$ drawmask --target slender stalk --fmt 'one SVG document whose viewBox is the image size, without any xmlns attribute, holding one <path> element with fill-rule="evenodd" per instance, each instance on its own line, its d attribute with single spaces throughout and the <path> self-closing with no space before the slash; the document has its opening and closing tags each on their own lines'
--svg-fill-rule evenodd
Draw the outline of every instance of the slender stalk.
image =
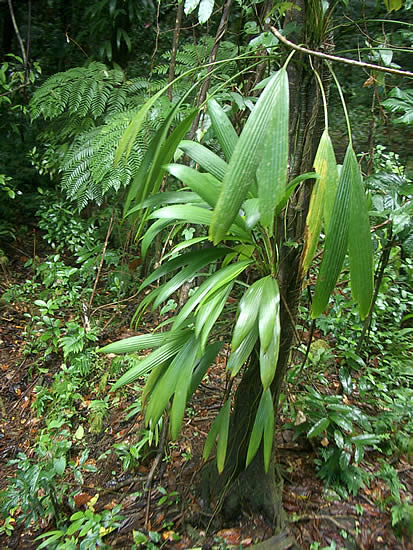
<svg viewBox="0 0 413 550">
<path fill-rule="evenodd" d="M 171 59 L 169 68 L 168 83 L 172 83 L 168 90 L 168 96 L 170 101 L 172 101 L 173 95 L 173 89 L 172 82 L 174 81 L 175 77 L 176 59 L 180 33 L 182 22 L 184 6 L 184 2 L 182 0 L 178 5 L 173 38 L 172 48 L 171 55 Z"/>
<path fill-rule="evenodd" d="M 357 354 L 359 354 L 366 336 L 367 331 L 370 329 L 372 317 L 373 312 L 380 288 L 384 275 L 385 270 L 388 264 L 390 258 L 390 254 L 394 244 L 394 242 L 392 230 L 392 226 L 390 226 L 388 239 L 386 245 L 383 250 L 381 257 L 377 275 L 376 279 L 374 292 L 370 309 L 369 313 L 363 324 L 362 332 L 360 336 L 356 351 Z"/>
<path fill-rule="evenodd" d="M 28 63 L 26 51 L 16 20 L 13 6 L 12 1 L 13 0 L 8 0 L 9 10 L 13 25 L 20 48 L 22 56 L 25 71 L 27 71 Z"/>
<path fill-rule="evenodd" d="M 212 49 L 209 58 L 209 65 L 207 71 L 207 77 L 204 81 L 198 99 L 198 106 L 202 105 L 206 99 L 210 84 L 211 79 L 210 74 L 215 64 L 220 43 L 225 35 L 233 0 L 227 0 L 225 4 Z M 190 140 L 194 137 L 199 124 L 201 113 L 200 109 L 193 122 L 190 133 Z"/>
<path fill-rule="evenodd" d="M 103 266 L 105 256 L 108 243 L 113 227 L 114 217 L 114 212 L 110 219 L 106 236 L 105 241 L 103 246 L 101 260 L 99 265 L 92 292 L 89 302 L 88 307 L 88 311 L 91 308 L 96 291 L 98 282 L 100 278 L 101 273 Z"/>
</svg>

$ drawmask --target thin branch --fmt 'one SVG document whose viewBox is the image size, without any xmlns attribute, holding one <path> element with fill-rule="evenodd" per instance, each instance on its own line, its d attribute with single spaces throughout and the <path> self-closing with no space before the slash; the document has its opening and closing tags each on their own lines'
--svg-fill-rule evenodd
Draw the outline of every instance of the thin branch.
<svg viewBox="0 0 413 550">
<path fill-rule="evenodd" d="M 0 98 L 1 97 L 12 94 L 28 86 L 31 83 L 28 81 L 20 85 L 15 88 L 9 90 L 0 94 Z"/>
<path fill-rule="evenodd" d="M 214 68 L 219 46 L 225 34 L 227 27 L 233 1 L 234 0 L 227 0 L 224 6 L 223 11 L 216 35 L 214 43 L 210 53 L 207 71 L 208 76 L 204 81 L 202 86 L 200 92 L 197 104 L 199 107 L 205 101 L 210 86 L 211 78 L 210 74 Z M 190 139 L 194 138 L 200 119 L 201 113 L 199 110 L 193 122 L 190 133 Z"/>
<path fill-rule="evenodd" d="M 28 63 L 27 56 L 23 41 L 21 37 L 19 29 L 16 21 L 13 7 L 12 2 L 12 0 L 8 0 L 9 10 L 13 25 L 19 44 L 23 60 L 25 71 L 27 71 Z"/>
<path fill-rule="evenodd" d="M 411 78 L 413 78 L 413 72 L 396 69 L 350 59 L 345 58 L 312 50 L 298 45 L 285 38 L 275 27 L 271 26 L 271 31 L 277 39 L 285 45 L 295 50 L 305 54 L 335 62 L 343 63 L 358 67 L 401 76 Z"/>
<path fill-rule="evenodd" d="M 183 0 L 178 6 L 174 32 L 173 37 L 173 41 L 171 54 L 171 58 L 169 70 L 168 83 L 172 83 L 175 77 L 176 59 L 180 33 L 182 22 L 184 6 Z M 171 102 L 173 98 L 173 89 L 172 84 L 168 90 L 168 97 Z"/>
<path fill-rule="evenodd" d="M 88 311 L 91 308 L 96 291 L 98 282 L 99 281 L 105 257 L 107 247 L 110 236 L 112 231 L 114 219 L 114 212 L 110 219 L 108 228 L 105 240 L 102 251 L 102 255 L 95 280 L 91 296 L 89 302 L 88 307 Z"/>
</svg>

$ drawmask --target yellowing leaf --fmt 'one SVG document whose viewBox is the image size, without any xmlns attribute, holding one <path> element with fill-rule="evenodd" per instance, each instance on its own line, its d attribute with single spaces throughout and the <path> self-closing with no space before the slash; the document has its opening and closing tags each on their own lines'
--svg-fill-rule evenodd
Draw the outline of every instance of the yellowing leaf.
<svg viewBox="0 0 413 550">
<path fill-rule="evenodd" d="M 323 133 L 319 144 L 314 162 L 314 166 L 315 172 L 321 177 L 316 181 L 312 193 L 306 223 L 306 237 L 302 263 L 302 270 L 305 272 L 309 269 L 318 243 L 323 218 L 326 231 L 328 231 L 329 224 L 332 211 L 338 183 L 338 172 L 333 147 L 326 128 Z"/>
</svg>

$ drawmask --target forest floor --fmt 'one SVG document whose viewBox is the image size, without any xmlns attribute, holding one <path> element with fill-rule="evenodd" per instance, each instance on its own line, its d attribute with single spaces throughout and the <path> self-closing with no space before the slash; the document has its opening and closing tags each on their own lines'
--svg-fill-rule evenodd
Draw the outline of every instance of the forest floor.
<svg viewBox="0 0 413 550">
<path fill-rule="evenodd" d="M 124 392 L 111 404 L 100 434 L 87 431 L 87 408 L 84 404 L 96 398 L 98 386 L 94 383 L 88 389 L 73 420 L 74 427 L 85 424 L 84 438 L 73 444 L 70 452 L 74 460 L 86 446 L 90 451 L 88 462 L 98 465 L 97 471 L 86 474 L 75 496 L 76 507 L 83 511 L 94 496 L 99 495 L 95 510 L 110 510 L 120 504 L 122 520 L 119 528 L 104 537 L 109 548 L 133 548 L 133 530 L 151 535 L 140 548 L 190 549 L 231 548 L 248 548 L 272 536 L 271 530 L 262 517 L 243 510 L 242 516 L 227 523 L 221 522 L 204 511 L 197 489 L 202 462 L 202 448 L 211 423 L 221 404 L 222 388 L 225 383 L 225 356 L 222 361 L 210 368 L 206 382 L 202 384 L 187 410 L 182 434 L 177 443 L 165 443 L 146 457 L 134 468 L 124 471 L 118 455 L 113 452 L 113 445 L 122 443 L 133 445 L 142 436 L 143 420 L 142 413 L 129 420 L 125 420 L 125 409 L 133 403 L 135 395 Z M 293 441 L 293 432 L 282 427 L 288 419 L 281 416 L 278 420 L 277 443 L 277 457 L 284 480 L 283 503 L 289 519 L 289 530 L 301 548 L 315 550 L 325 548 L 412 550 L 413 546 L 406 538 L 397 539 L 392 528 L 392 517 L 386 502 L 390 488 L 382 481 L 374 477 L 370 484 L 346 500 L 340 498 L 317 478 L 314 463 L 317 451 L 304 439 Z M 21 452 L 33 457 L 33 443 L 45 425 L 31 406 L 36 398 L 36 386 L 46 383 L 61 366 L 62 357 L 52 354 L 39 370 L 38 358 L 25 353 L 25 306 L 14 303 L 3 307 L 0 314 L 0 490 L 6 487 L 9 479 L 15 475 L 17 466 L 8 464 Z M 40 523 L 25 527 L 16 525 L 12 534 L 0 534 L 0 549 L 35 549 L 41 541 L 33 542 L 36 536 L 56 528 L 53 519 L 44 518 Z M 3 275 L 2 288 L 21 282 L 30 275 L 25 266 L 24 243 L 16 243 L 13 257 L 9 259 L 8 273 Z M 405 455 L 390 459 L 408 493 L 413 491 L 413 467 Z M 126 323 L 112 332 L 109 327 L 99 345 L 133 334 Z M 340 383 L 334 369 L 329 375 L 331 393 L 338 391 Z M 366 468 L 375 469 L 377 456 L 371 451 Z M 294 399 L 294 388 L 286 387 L 287 399 Z M 106 452 L 104 460 L 97 461 Z M 286 542 L 282 548 L 290 548 Z"/>
</svg>

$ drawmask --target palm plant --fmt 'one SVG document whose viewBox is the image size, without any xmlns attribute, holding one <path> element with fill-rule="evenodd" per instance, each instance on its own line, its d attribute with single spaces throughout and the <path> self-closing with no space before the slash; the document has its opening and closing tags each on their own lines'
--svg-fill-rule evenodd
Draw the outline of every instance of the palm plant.
<svg viewBox="0 0 413 550">
<path fill-rule="evenodd" d="M 150 243 L 165 227 L 188 223 L 199 227 L 198 236 L 174 246 L 160 266 L 140 285 L 140 291 L 167 276 L 167 280 L 147 294 L 135 315 L 136 323 L 147 306 L 156 308 L 166 301 L 186 282 L 196 277 L 203 280 L 177 314 L 167 321 L 168 331 L 133 337 L 107 345 L 100 351 L 108 353 L 123 353 L 149 349 L 154 351 L 117 380 L 114 390 L 150 372 L 141 399 L 146 406 L 145 423 L 154 426 L 166 411 L 170 417 L 170 434 L 173 440 L 178 437 L 187 403 L 224 345 L 230 351 L 226 366 L 231 378 L 240 378 L 232 416 L 233 396 L 228 392 L 205 443 L 204 460 L 208 458 L 217 440 L 216 461 L 222 489 L 255 459 L 260 461 L 262 471 L 271 472 L 274 421 L 285 371 L 279 360 L 280 346 L 284 357 L 292 342 L 285 342 L 285 312 L 289 313 L 288 296 L 283 294 L 285 283 L 285 250 L 298 248 L 300 257 L 299 278 L 310 267 L 323 224 L 326 235 L 324 251 L 314 297 L 312 315 L 317 316 L 324 311 L 341 269 L 347 250 L 349 254 L 353 297 L 358 302 L 362 318 L 368 314 L 372 296 L 373 264 L 369 224 L 361 174 L 350 142 L 340 175 L 337 167 L 327 125 L 320 141 L 312 172 L 302 174 L 289 182 L 289 85 L 287 64 L 269 78 L 239 137 L 221 106 L 212 98 L 208 103 L 208 113 L 223 155 L 219 156 L 200 143 L 181 139 L 181 130 L 166 137 L 166 126 L 162 138 L 150 147 L 142 166 L 150 167 L 149 173 L 139 172 L 128 198 L 125 216 L 145 210 L 147 219 L 154 220 L 142 238 L 142 256 L 146 255 Z M 312 185 L 309 179 L 315 182 L 308 218 L 306 242 L 290 243 L 283 223 L 288 223 L 287 213 L 298 190 Z M 159 192 L 159 181 L 166 172 L 184 185 L 176 192 Z M 143 111 L 132 124 L 118 151 L 118 157 L 128 148 L 144 117 Z M 192 165 L 169 163 L 177 148 L 192 160 Z M 216 327 L 221 319 L 232 319 L 226 342 Z M 237 316 L 233 317 L 231 295 L 238 300 Z"/>
</svg>

